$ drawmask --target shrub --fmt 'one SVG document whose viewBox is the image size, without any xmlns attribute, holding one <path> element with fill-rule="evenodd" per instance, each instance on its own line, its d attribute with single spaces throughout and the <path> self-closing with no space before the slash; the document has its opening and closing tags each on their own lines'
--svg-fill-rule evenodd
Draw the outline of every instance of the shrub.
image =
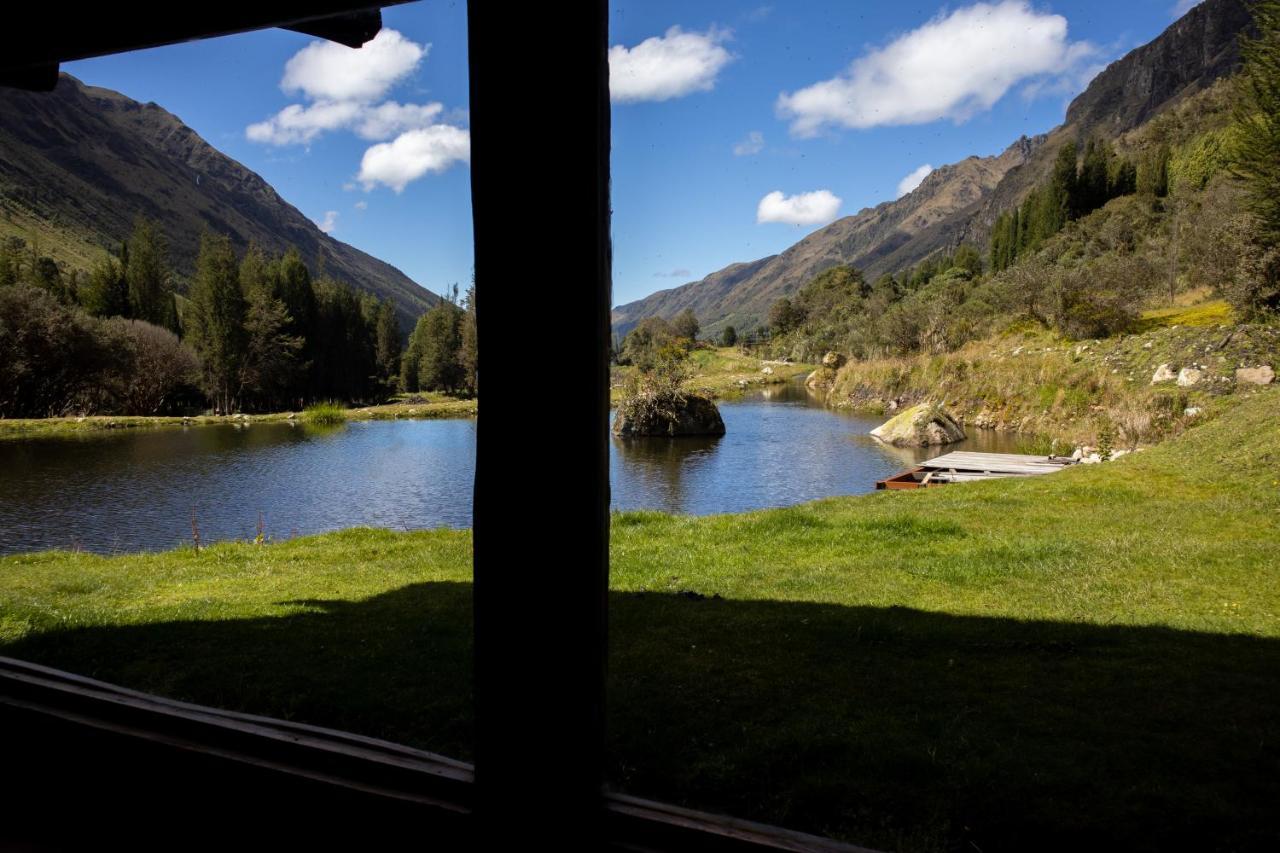
<svg viewBox="0 0 1280 853">
<path fill-rule="evenodd" d="M 347 411 L 336 403 L 330 402 L 312 404 L 303 411 L 303 419 L 305 423 L 318 426 L 334 426 L 344 424 L 348 421 Z"/>
</svg>

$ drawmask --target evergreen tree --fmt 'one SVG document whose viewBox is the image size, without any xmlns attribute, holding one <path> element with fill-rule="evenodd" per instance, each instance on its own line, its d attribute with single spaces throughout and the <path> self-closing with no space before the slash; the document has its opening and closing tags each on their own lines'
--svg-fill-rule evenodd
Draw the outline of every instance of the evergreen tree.
<svg viewBox="0 0 1280 853">
<path fill-rule="evenodd" d="M 721 337 L 721 345 L 725 347 L 733 347 L 737 342 L 737 333 L 734 326 L 729 325 L 724 328 Z"/>
<path fill-rule="evenodd" d="M 395 314 L 394 304 L 388 299 L 378 303 L 376 318 L 376 359 L 379 376 L 389 388 L 395 385 L 399 376 L 401 352 L 401 333 Z"/>
<path fill-rule="evenodd" d="M 462 386 L 462 371 L 458 356 L 461 348 L 461 327 L 462 311 L 452 301 L 442 300 L 425 314 L 422 320 L 423 332 L 418 369 L 418 385 L 421 390 L 455 391 Z"/>
<path fill-rule="evenodd" d="M 1048 190 L 1042 201 L 1042 214 L 1040 238 L 1044 239 L 1056 233 L 1071 219 L 1078 215 L 1081 205 L 1077 168 L 1078 151 L 1075 142 L 1068 142 L 1062 146 L 1056 157 Z"/>
<path fill-rule="evenodd" d="M 240 367 L 239 385 L 247 396 L 251 397 L 260 408 L 271 409 L 279 408 L 291 402 L 301 369 L 300 356 L 304 341 L 300 336 L 289 335 L 290 319 L 282 301 L 274 297 L 268 288 L 262 287 L 260 281 L 247 289 L 244 329 L 244 355 Z M 256 272 L 251 265 L 250 274 Z"/>
<path fill-rule="evenodd" d="M 1237 131 L 1231 153 L 1231 171 L 1244 182 L 1247 200 L 1263 238 L 1273 243 L 1280 239 L 1280 0 L 1256 0 L 1251 7 L 1258 37 L 1242 42 L 1243 69 L 1236 79 L 1234 114 Z"/>
<path fill-rule="evenodd" d="M 169 272 L 166 259 L 167 249 L 163 236 L 152 221 L 139 218 L 127 243 L 127 263 L 125 270 L 129 296 L 128 301 L 132 317 L 168 328 L 176 325 L 176 318 L 173 314 L 172 301 L 169 295 Z"/>
<path fill-rule="evenodd" d="M 1092 138 L 1087 143 L 1078 181 L 1079 204 L 1076 216 L 1083 215 L 1104 205 L 1109 199 L 1109 168 L 1110 150 L 1108 144 Z"/>
<path fill-rule="evenodd" d="M 125 317 L 129 316 L 128 295 L 128 284 L 125 278 L 122 264 L 108 253 L 91 270 L 86 286 L 79 293 L 79 302 L 89 314 L 100 317 L 120 316 Z"/>
<path fill-rule="evenodd" d="M 478 394 L 478 332 L 475 279 L 465 294 L 464 303 L 465 310 L 461 323 L 461 336 L 459 358 L 462 374 L 463 387 L 471 395 Z"/>
<path fill-rule="evenodd" d="M 202 236 L 195 275 L 189 297 L 188 320 L 188 339 L 203 361 L 205 390 L 217 410 L 225 413 L 234 411 L 239 403 L 240 384 L 246 348 L 246 303 L 240 287 L 237 261 L 228 236 L 206 234 Z M 130 268 L 135 264 L 137 248 L 130 247 Z"/>
</svg>

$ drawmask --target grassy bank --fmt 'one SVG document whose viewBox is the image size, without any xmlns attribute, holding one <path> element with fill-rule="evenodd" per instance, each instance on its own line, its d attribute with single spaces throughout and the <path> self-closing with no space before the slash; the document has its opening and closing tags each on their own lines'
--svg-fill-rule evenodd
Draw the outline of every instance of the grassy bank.
<svg viewBox="0 0 1280 853">
<path fill-rule="evenodd" d="M 783 383 L 794 377 L 807 374 L 814 369 L 816 365 L 767 361 L 743 353 L 735 347 L 720 347 L 708 349 L 694 349 L 688 359 L 695 375 L 685 384 L 685 389 L 714 398 L 730 397 L 771 385 Z M 614 402 L 619 401 L 626 377 L 633 368 L 614 366 L 611 371 L 611 396 Z"/>
<path fill-rule="evenodd" d="M 1190 425 L 1213 415 L 1236 394 L 1253 392 L 1258 386 L 1236 383 L 1235 369 L 1265 365 L 1280 368 L 1280 328 L 1274 326 L 1221 324 L 1226 305 L 1213 303 L 1151 312 L 1144 318 L 1145 332 L 1101 340 L 1067 341 L 1039 329 L 1020 330 L 968 345 L 952 353 L 851 362 L 839 371 L 827 403 L 881 414 L 893 407 L 940 400 L 967 425 L 1015 431 L 1062 439 L 1068 443 L 1095 442 L 1103 429 L 1111 429 L 1118 443 L 1148 443 L 1179 434 Z M 1174 378 L 1152 385 L 1156 369 L 1167 364 L 1175 377 L 1183 367 L 1199 369 L 1202 376 L 1193 386 L 1181 387 Z"/>
<path fill-rule="evenodd" d="M 622 790 L 835 835 L 890 850 L 1130 849 L 1273 849 L 1280 837 L 1273 808 L 1280 799 L 1280 587 L 1275 556 L 1280 495 L 1280 390 L 1245 398 L 1231 413 L 1146 452 L 1045 477 L 827 500 L 788 509 L 698 518 L 636 512 L 614 516 L 612 552 L 609 777 Z M 471 596 L 468 533 L 353 530 L 267 545 L 237 544 L 113 558 L 60 552 L 0 559 L 0 652 L 173 696 L 344 728 L 469 757 Z"/>
<path fill-rule="evenodd" d="M 0 440 L 50 436 L 88 434 L 104 430 L 168 428 L 187 426 L 267 423 L 306 419 L 303 412 L 280 412 L 267 414 L 201 415 L 188 417 L 166 416 L 98 416 L 31 419 L 0 419 Z M 387 420 L 400 418 L 421 419 L 467 417 L 477 414 L 478 401 L 453 398 L 443 394 L 428 393 L 401 396 L 391 403 L 343 410 L 344 420 Z"/>
</svg>

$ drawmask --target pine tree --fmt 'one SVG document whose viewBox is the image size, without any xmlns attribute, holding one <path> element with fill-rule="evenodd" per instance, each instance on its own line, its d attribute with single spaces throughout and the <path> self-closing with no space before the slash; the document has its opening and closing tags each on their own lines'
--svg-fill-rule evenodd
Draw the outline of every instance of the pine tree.
<svg viewBox="0 0 1280 853">
<path fill-rule="evenodd" d="M 1231 155 L 1231 172 L 1244 181 L 1248 204 L 1264 237 L 1273 243 L 1280 239 L 1280 0 L 1256 0 L 1251 7 L 1258 36 L 1242 43 L 1243 69 L 1236 79 L 1234 114 L 1237 131 Z"/>
<path fill-rule="evenodd" d="M 459 358 L 461 366 L 463 387 L 471 395 L 478 395 L 478 329 L 476 299 L 476 288 L 474 280 L 465 295 L 464 304 L 465 310 L 461 323 L 461 336 Z"/>
<path fill-rule="evenodd" d="M 383 300 L 378 305 L 376 316 L 376 358 L 379 377 L 391 388 L 395 385 L 399 376 L 401 352 L 401 331 L 395 315 L 394 304 L 389 300 Z"/>
<path fill-rule="evenodd" d="M 418 369 L 418 385 L 421 390 L 436 390 L 448 392 L 458 390 L 462 383 L 462 372 L 458 356 L 461 348 L 461 324 L 462 312 L 452 300 L 442 300 L 422 317 L 423 332 Z"/>
<path fill-rule="evenodd" d="M 100 317 L 120 316 L 125 317 L 129 316 L 128 295 L 128 284 L 125 278 L 122 264 L 109 254 L 105 255 L 91 270 L 86 286 L 81 290 L 80 301 L 85 310 L 92 315 Z"/>
<path fill-rule="evenodd" d="M 205 390 L 218 410 L 225 413 L 234 411 L 238 405 L 243 363 L 246 349 L 246 305 L 239 281 L 237 261 L 228 236 L 206 234 L 202 236 L 195 275 L 189 296 L 188 320 L 188 339 L 203 361 Z M 131 249 L 130 266 L 136 261 L 135 249 Z"/>
<path fill-rule="evenodd" d="M 157 325 L 168 327 L 176 324 L 169 295 L 169 272 L 166 258 L 167 248 L 163 237 L 153 221 L 139 218 L 127 243 L 127 263 L 125 271 L 129 295 L 128 301 L 132 317 Z"/>
</svg>

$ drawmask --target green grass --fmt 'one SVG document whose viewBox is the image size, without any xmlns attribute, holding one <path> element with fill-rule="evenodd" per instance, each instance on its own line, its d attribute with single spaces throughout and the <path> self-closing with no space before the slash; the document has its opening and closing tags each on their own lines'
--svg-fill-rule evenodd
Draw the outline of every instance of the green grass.
<svg viewBox="0 0 1280 853">
<path fill-rule="evenodd" d="M 1141 316 L 1140 329 L 1144 331 L 1161 327 L 1184 326 L 1210 326 L 1227 325 L 1232 322 L 1232 310 L 1225 300 L 1218 299 L 1201 302 L 1190 306 L 1176 306 L 1146 311 Z"/>
<path fill-rule="evenodd" d="M 756 357 L 744 354 L 735 347 L 718 347 L 706 349 L 694 349 L 688 358 L 695 375 L 684 385 L 686 389 L 714 398 L 730 397 L 771 385 L 783 383 L 796 376 L 811 373 L 816 366 L 811 364 L 766 362 Z M 620 400 L 624 379 L 633 368 L 616 366 L 612 368 L 611 395 L 614 404 Z M 767 367 L 771 372 L 766 374 L 762 371 Z"/>
<path fill-rule="evenodd" d="M 1178 434 L 1203 415 L 1185 415 L 1187 408 L 1213 410 L 1239 391 L 1250 393 L 1254 386 L 1236 387 L 1235 368 L 1280 363 L 1280 325 L 1240 324 L 1230 327 L 1189 322 L 1187 313 L 1169 313 L 1181 323 L 1153 319 L 1145 332 L 1098 340 L 1070 341 L 1040 330 L 1019 329 L 945 353 L 851 361 L 840 370 L 827 399 L 829 405 L 886 414 L 890 400 L 906 407 L 922 401 L 941 402 L 968 427 L 987 427 L 1057 439 L 1067 444 L 1096 443 L 1101 429 L 1109 423 L 1115 433 L 1132 424 L 1140 444 L 1148 444 Z M 1183 367 L 1200 366 L 1204 378 L 1194 387 L 1178 387 L 1174 381 L 1150 384 L 1158 366 L 1169 365 L 1175 374 Z M 1169 309 L 1217 315 L 1212 303 L 1189 309 Z"/>
<path fill-rule="evenodd" d="M 1280 564 L 1280 390 L 1265 390 L 1153 450 L 1044 477 L 826 500 L 787 509 L 696 518 L 641 511 L 613 516 L 608 778 L 618 789 L 901 850 L 1184 849 L 1271 850 L 1280 839 L 1274 804 L 1280 800 Z M 470 754 L 470 533 L 353 530 L 266 545 L 232 544 L 116 558 L 54 553 L 0 559 L 0 652 L 181 698 L 342 727 L 467 758 Z"/>
<path fill-rule="evenodd" d="M 318 426 L 335 426 L 345 424 L 349 418 L 347 410 L 344 406 L 331 402 L 317 403 L 306 407 L 302 414 L 302 420 L 306 423 Z"/>
</svg>

